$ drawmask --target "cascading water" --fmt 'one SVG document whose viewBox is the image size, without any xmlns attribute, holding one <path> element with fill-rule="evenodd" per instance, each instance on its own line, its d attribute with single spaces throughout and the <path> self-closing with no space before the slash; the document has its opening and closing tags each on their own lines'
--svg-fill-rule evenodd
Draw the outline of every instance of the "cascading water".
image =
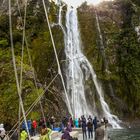
<svg viewBox="0 0 140 140">
<path fill-rule="evenodd" d="M 75 117 L 79 117 L 83 114 L 88 115 L 86 114 L 91 114 L 90 109 L 89 111 L 85 96 L 84 89 L 84 75 L 83 73 L 80 65 L 81 65 L 80 61 L 84 58 L 81 57 L 84 57 L 79 46 L 80 46 L 80 41 L 78 28 L 77 17 L 76 9 L 74 9 L 68 8 L 68 10 L 66 16 L 66 26 L 67 30 L 65 38 L 65 46 L 66 60 L 67 58 L 66 65 L 66 69 L 67 87 L 67 91 L 71 105 L 73 113 L 73 114 Z"/>
<path fill-rule="evenodd" d="M 61 5 L 60 1 L 58 5 L 59 5 L 59 11 L 58 20 L 58 24 L 61 28 L 63 32 L 65 37 L 66 37 L 66 33 L 62 24 L 62 10 L 65 5 Z"/>
<path fill-rule="evenodd" d="M 66 64 L 66 71 L 67 91 L 68 96 L 71 106 L 73 114 L 75 117 L 79 117 L 84 114 L 85 115 L 90 115 L 97 114 L 96 112 L 90 109 L 88 104 L 86 100 L 85 89 L 85 81 L 92 77 L 92 79 L 96 88 L 104 115 L 108 120 L 111 124 L 113 128 L 121 128 L 119 124 L 119 120 L 116 116 L 111 114 L 108 106 L 104 99 L 103 94 L 102 88 L 97 79 L 97 77 L 90 63 L 87 59 L 82 52 L 81 47 L 80 35 L 78 27 L 77 11 L 76 8 L 68 7 L 66 17 L 66 33 L 64 37 L 65 37 L 65 44 Z"/>
</svg>

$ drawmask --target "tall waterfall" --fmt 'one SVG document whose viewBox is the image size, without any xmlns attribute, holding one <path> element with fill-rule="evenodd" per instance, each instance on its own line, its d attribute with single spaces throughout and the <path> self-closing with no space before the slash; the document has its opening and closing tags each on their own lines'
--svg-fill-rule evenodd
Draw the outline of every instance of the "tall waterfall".
<svg viewBox="0 0 140 140">
<path fill-rule="evenodd" d="M 113 128 L 120 128 L 119 124 L 119 120 L 116 116 L 111 114 L 110 111 L 108 104 L 105 102 L 102 88 L 98 80 L 95 72 L 90 63 L 86 57 L 83 53 L 81 47 L 82 46 L 80 38 L 80 33 L 78 27 L 77 11 L 76 8 L 68 7 L 66 15 L 66 31 L 64 36 L 65 40 L 65 44 L 66 64 L 66 85 L 68 97 L 70 102 L 70 105 L 72 109 L 73 116 L 78 117 L 82 115 L 93 115 L 97 114 L 96 110 L 91 109 L 86 99 L 85 86 L 86 79 L 87 80 L 92 79 L 93 82 L 98 94 L 99 100 L 100 101 L 103 112 L 104 117 L 106 117 L 111 124 Z M 60 23 L 62 27 L 62 25 L 60 21 L 62 20 L 59 20 L 59 25 Z"/>
</svg>

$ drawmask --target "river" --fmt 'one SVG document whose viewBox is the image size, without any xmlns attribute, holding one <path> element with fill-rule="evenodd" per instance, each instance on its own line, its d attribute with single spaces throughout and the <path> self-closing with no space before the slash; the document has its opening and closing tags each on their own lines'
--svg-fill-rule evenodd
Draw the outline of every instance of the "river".
<svg viewBox="0 0 140 140">
<path fill-rule="evenodd" d="M 140 140 L 140 128 L 136 128 L 134 129 L 122 129 L 114 130 L 110 130 L 108 135 L 110 136 L 110 140 Z"/>
<path fill-rule="evenodd" d="M 110 138 L 107 140 L 140 140 L 140 128 L 136 128 L 138 129 L 118 129 L 114 130 L 116 129 L 109 130 L 108 135 Z M 82 135 L 81 133 L 79 136 L 79 139 L 77 140 L 83 140 Z M 86 139 L 89 140 L 94 140 L 92 139 Z"/>
</svg>

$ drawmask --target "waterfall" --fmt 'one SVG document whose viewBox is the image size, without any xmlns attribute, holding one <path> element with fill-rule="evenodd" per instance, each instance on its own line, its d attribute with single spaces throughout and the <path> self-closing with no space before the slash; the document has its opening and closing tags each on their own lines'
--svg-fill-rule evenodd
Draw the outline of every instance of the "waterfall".
<svg viewBox="0 0 140 140">
<path fill-rule="evenodd" d="M 66 15 L 66 31 L 64 36 L 65 40 L 65 44 L 66 64 L 66 84 L 67 92 L 70 103 L 70 105 L 72 109 L 73 116 L 78 117 L 82 115 L 94 115 L 98 113 L 96 112 L 90 108 L 88 103 L 86 99 L 85 86 L 85 82 L 90 78 L 91 78 L 97 91 L 98 96 L 100 101 L 104 116 L 105 117 L 106 117 L 114 129 L 115 128 L 121 128 L 119 125 L 119 120 L 116 116 L 111 114 L 110 111 L 108 104 L 105 102 L 102 88 L 98 80 L 95 72 L 90 63 L 86 57 L 83 53 L 81 47 L 82 46 L 80 38 L 80 33 L 78 27 L 77 9 L 68 6 L 67 12 Z"/>
<path fill-rule="evenodd" d="M 79 62 L 82 60 L 84 56 L 81 51 L 80 45 L 80 41 L 78 27 L 78 23 L 76 9 L 74 9 L 68 8 L 68 10 L 66 16 L 66 27 L 67 29 L 65 39 L 65 44 L 66 62 L 66 71 L 67 87 L 67 91 L 71 105 L 73 113 L 73 115 L 76 117 L 80 117 L 83 113 L 84 115 L 91 114 L 90 110 L 88 108 L 84 91 L 84 75 L 83 73 L 80 65 L 83 63 Z"/>
<path fill-rule="evenodd" d="M 61 28 L 65 37 L 66 37 L 66 33 L 64 28 L 62 24 L 62 10 L 65 5 L 61 5 L 61 3 L 59 3 L 59 11 L 58 20 L 58 24 Z"/>
</svg>

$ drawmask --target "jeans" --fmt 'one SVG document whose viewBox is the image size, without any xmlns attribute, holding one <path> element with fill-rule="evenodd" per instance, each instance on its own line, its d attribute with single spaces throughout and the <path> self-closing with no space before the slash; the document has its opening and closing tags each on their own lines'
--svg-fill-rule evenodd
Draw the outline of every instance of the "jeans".
<svg viewBox="0 0 140 140">
<path fill-rule="evenodd" d="M 81 131 L 83 132 L 83 140 L 87 139 L 87 135 L 86 130 Z"/>
<path fill-rule="evenodd" d="M 92 138 L 93 138 L 93 130 L 88 130 L 88 135 L 89 139 Z"/>
</svg>

